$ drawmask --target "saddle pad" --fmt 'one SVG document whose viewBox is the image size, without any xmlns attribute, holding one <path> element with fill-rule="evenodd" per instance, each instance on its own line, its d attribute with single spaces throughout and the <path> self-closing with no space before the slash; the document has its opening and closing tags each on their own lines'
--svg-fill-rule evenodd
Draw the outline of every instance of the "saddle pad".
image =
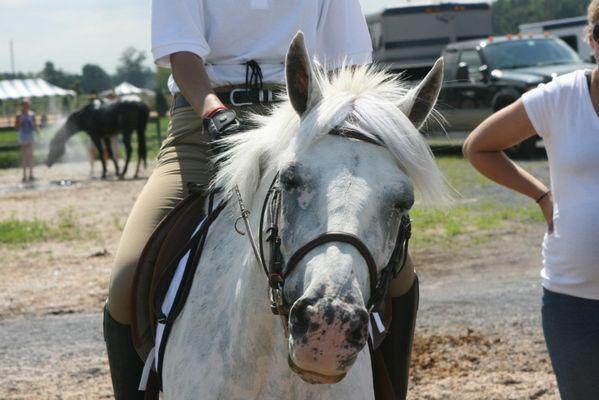
<svg viewBox="0 0 599 400">
<path fill-rule="evenodd" d="M 175 270 L 168 271 L 169 267 L 173 267 L 173 260 L 187 243 L 187 238 L 191 237 L 199 222 L 203 217 L 205 195 L 198 193 L 192 193 L 167 214 L 154 230 L 142 252 L 135 273 L 131 292 L 132 336 L 134 345 L 142 360 L 146 359 L 155 343 L 156 323 L 154 304 L 155 293 L 157 284 L 165 274 L 174 274 Z M 178 266 L 175 262 L 174 267 Z"/>
</svg>

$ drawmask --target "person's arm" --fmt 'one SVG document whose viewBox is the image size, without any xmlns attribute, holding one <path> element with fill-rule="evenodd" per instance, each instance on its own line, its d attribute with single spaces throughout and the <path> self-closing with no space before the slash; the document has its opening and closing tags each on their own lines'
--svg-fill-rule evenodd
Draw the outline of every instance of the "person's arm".
<svg viewBox="0 0 599 400">
<path fill-rule="evenodd" d="M 20 119 L 18 114 L 15 118 L 15 129 L 20 129 Z"/>
<path fill-rule="evenodd" d="M 538 201 L 548 225 L 549 231 L 553 230 L 552 216 L 553 212 L 552 194 L 545 195 L 548 191 L 547 186 L 508 158 L 503 151 L 537 134 L 527 114 L 522 99 L 494 114 L 486 120 L 473 131 L 466 140 L 463 146 L 464 155 L 478 171 L 490 179 L 506 187 L 523 194 L 535 200 L 542 199 Z"/>
<path fill-rule="evenodd" d="M 211 140 L 212 150 L 216 155 L 226 149 L 216 142 L 228 135 L 239 133 L 242 128 L 235 112 L 224 106 L 212 89 L 210 80 L 204 67 L 203 60 L 196 54 L 189 52 L 177 52 L 170 55 L 170 61 L 173 77 L 182 94 L 202 118 L 204 128 Z"/>
<path fill-rule="evenodd" d="M 211 112 L 219 108 L 224 108 L 223 104 L 214 93 L 207 73 L 205 69 L 203 60 L 197 55 L 191 52 L 182 51 L 174 53 L 170 55 L 170 62 L 173 77 L 182 94 L 189 102 L 197 113 L 204 118 Z"/>
</svg>

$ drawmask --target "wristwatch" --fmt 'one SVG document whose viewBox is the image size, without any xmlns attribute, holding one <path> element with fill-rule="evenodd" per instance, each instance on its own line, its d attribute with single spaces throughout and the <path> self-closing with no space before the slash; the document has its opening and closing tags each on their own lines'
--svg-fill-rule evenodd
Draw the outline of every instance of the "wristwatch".
<svg viewBox="0 0 599 400">
<path fill-rule="evenodd" d="M 225 108 L 221 108 L 203 118 L 203 125 L 210 138 L 210 142 L 212 150 L 215 154 L 219 154 L 225 150 L 224 146 L 219 145 L 218 141 L 230 135 L 240 133 L 242 130 L 242 126 L 236 115 L 235 111 Z"/>
</svg>

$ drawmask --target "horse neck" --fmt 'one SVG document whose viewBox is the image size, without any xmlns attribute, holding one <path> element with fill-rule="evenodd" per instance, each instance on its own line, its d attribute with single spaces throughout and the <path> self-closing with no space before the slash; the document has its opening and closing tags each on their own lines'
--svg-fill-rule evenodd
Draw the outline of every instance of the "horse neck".
<svg viewBox="0 0 599 400">
<path fill-rule="evenodd" d="M 75 120 L 70 122 L 66 122 L 61 134 L 57 136 L 57 137 L 63 145 L 73 136 L 77 133 L 81 131 L 85 131 L 85 130 L 81 125 L 79 121 L 80 120 Z M 76 129 L 71 127 L 76 126 Z"/>
</svg>

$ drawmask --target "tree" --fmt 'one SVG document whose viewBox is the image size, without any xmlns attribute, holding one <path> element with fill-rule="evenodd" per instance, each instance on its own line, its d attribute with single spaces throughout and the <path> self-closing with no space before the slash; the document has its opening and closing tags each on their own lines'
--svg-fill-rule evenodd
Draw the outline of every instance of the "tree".
<svg viewBox="0 0 599 400">
<path fill-rule="evenodd" d="M 68 86 L 69 89 L 74 91 L 78 94 L 80 94 L 82 93 L 80 85 L 80 81 L 81 80 L 77 79 L 73 81 L 73 83 Z"/>
<path fill-rule="evenodd" d="M 154 88 L 154 75 L 150 68 L 144 65 L 144 61 L 146 60 L 146 56 L 143 51 L 139 51 L 132 47 L 128 47 L 123 53 L 120 59 L 120 63 L 116 71 L 114 78 L 115 83 L 120 83 L 126 81 L 136 86 L 141 87 Z"/>
<path fill-rule="evenodd" d="M 79 75 L 67 73 L 59 69 L 56 69 L 53 62 L 47 61 L 45 64 L 44 68 L 38 75 L 38 76 L 52 84 L 64 88 L 70 88 L 80 79 Z"/>
<path fill-rule="evenodd" d="M 80 85 L 81 85 L 81 90 L 86 93 L 94 92 L 98 92 L 109 89 L 112 87 L 110 76 L 99 66 L 94 64 L 85 64 L 82 69 L 82 73 Z"/>
<path fill-rule="evenodd" d="M 58 86 L 58 82 L 62 79 L 61 72 L 56 70 L 56 69 L 53 62 L 49 61 L 48 60 L 45 64 L 44 68 L 41 73 L 41 77 L 50 83 Z"/>
<path fill-rule="evenodd" d="M 496 34 L 517 33 L 519 24 L 580 16 L 586 14 L 587 2 L 579 0 L 498 0 L 492 5 L 493 17 L 493 29 Z"/>
<path fill-rule="evenodd" d="M 35 78 L 35 74 L 31 73 L 15 72 L 14 74 L 10 72 L 5 72 L 1 74 L 0 75 L 0 80 L 7 79 L 7 80 L 18 79 L 28 79 Z"/>
</svg>

